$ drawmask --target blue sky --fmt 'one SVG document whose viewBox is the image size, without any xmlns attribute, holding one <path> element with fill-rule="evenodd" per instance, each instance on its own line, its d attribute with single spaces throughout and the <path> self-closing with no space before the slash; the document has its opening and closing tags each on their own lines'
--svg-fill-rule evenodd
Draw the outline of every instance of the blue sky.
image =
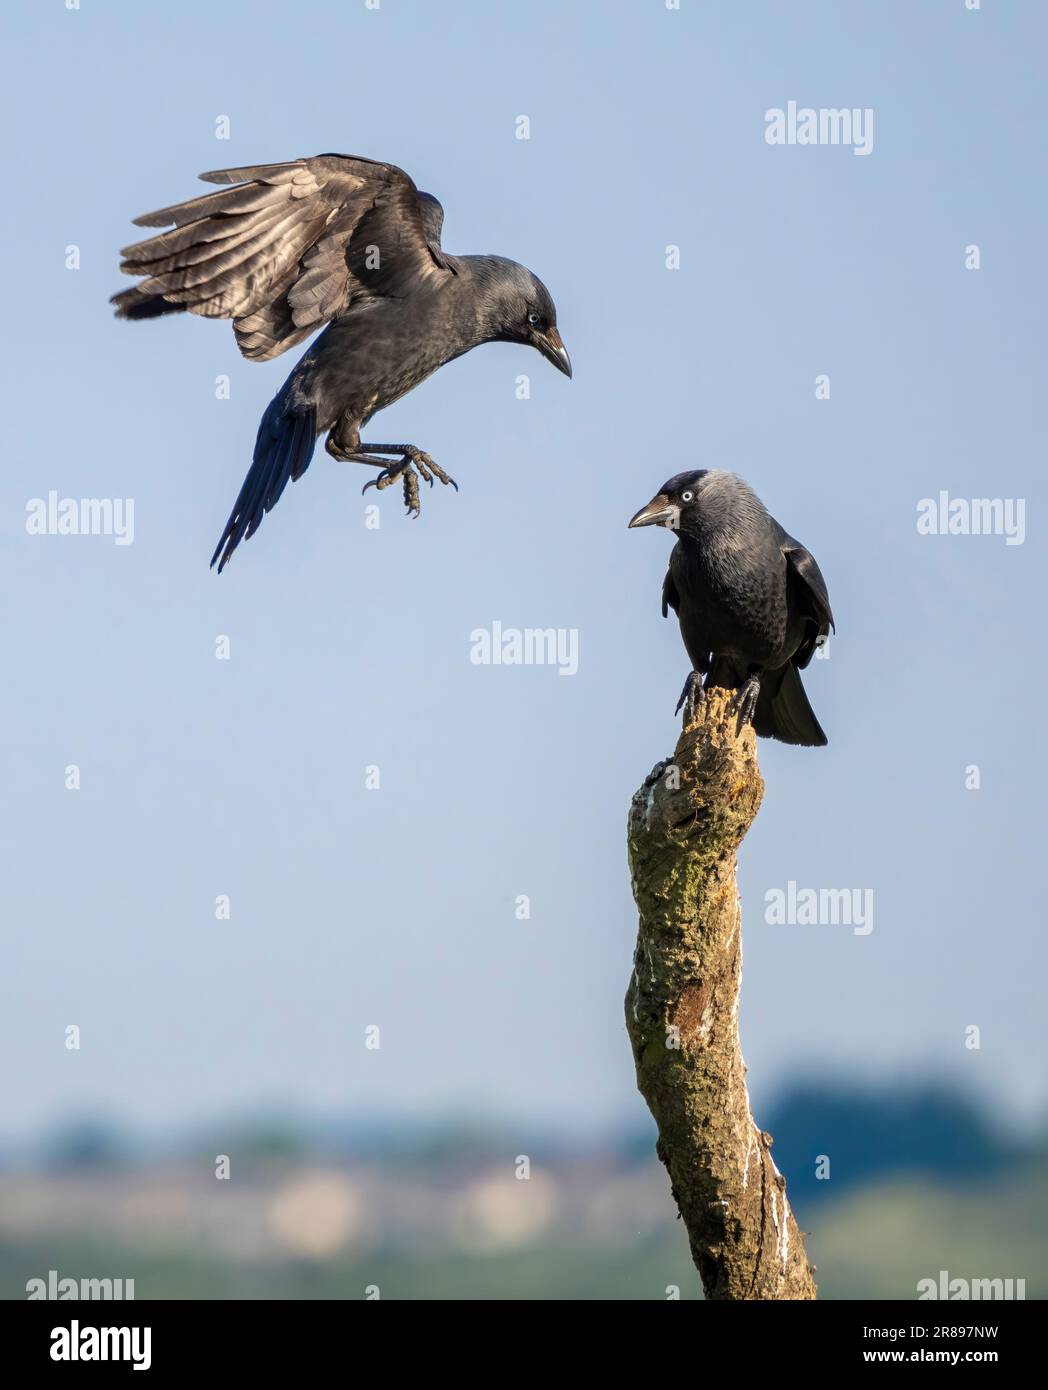
<svg viewBox="0 0 1048 1390">
<path fill-rule="evenodd" d="M 831 655 L 805 676 L 829 749 L 760 748 L 767 795 L 740 859 L 746 945 L 742 1037 L 756 1101 L 812 1068 L 889 1079 L 944 1072 L 1018 1116 L 1043 1113 L 1043 744 L 1044 283 L 1043 10 L 1038 4 L 878 3 L 497 3 L 106 4 L 5 6 L 6 316 L 6 463 L 0 487 L 5 573 L 4 943 L 0 1011 L 7 1133 L 97 1110 L 148 1127 L 271 1105 L 407 1116 L 487 1109 L 527 1126 L 558 1120 L 583 1128 L 642 1115 L 620 1012 L 636 930 L 623 843 L 629 795 L 676 738 L 673 706 L 687 667 L 677 630 L 658 613 L 670 537 L 625 526 L 666 477 L 691 466 L 737 470 L 820 560 L 839 624 Z M 429 493 L 416 523 L 383 493 L 380 530 L 365 529 L 364 470 L 322 452 L 220 579 L 206 565 L 247 467 L 258 418 L 296 356 L 257 366 L 238 358 L 229 325 L 190 318 L 135 325 L 113 321 L 107 303 L 135 214 L 196 194 L 198 171 L 335 150 L 393 161 L 444 202 L 446 248 L 517 257 L 549 285 L 576 371 L 571 383 L 526 349 L 495 344 L 454 362 L 372 424 L 364 438 L 408 438 L 436 456 L 462 487 Z M 578 630 L 579 672 L 472 665 L 470 632 L 493 623 Z M 788 103 L 874 110 L 874 150 L 767 145 L 764 112 Z M 54 489 L 61 496 L 135 499 L 135 540 L 27 535 L 26 504 Z M 764 893 L 788 884 L 873 890 L 874 931 L 765 923 Z M 945 488 L 951 496 L 1025 499 L 1027 537 L 917 535 L 916 502 Z M 231 920 L 215 921 L 216 895 L 230 895 Z M 80 791 L 65 790 L 66 765 L 81 767 Z"/>
</svg>

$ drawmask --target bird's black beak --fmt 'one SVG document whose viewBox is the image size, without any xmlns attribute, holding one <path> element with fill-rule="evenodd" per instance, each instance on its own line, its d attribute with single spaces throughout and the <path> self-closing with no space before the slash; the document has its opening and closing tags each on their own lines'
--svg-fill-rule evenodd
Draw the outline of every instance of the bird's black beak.
<svg viewBox="0 0 1048 1390">
<path fill-rule="evenodd" d="M 572 378 L 572 369 L 570 359 L 557 328 L 552 326 L 546 333 L 537 333 L 533 338 L 534 345 L 543 356 L 568 377 Z"/>
<path fill-rule="evenodd" d="M 648 504 L 635 514 L 628 524 L 629 528 L 653 525 L 661 525 L 676 529 L 679 524 L 680 508 L 670 502 L 667 494 L 659 493 Z"/>
</svg>

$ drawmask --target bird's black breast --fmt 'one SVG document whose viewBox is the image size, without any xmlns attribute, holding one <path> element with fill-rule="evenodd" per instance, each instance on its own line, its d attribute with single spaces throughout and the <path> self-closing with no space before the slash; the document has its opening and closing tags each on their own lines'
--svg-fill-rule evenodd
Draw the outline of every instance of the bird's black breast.
<svg viewBox="0 0 1048 1390">
<path fill-rule="evenodd" d="M 345 413 L 361 424 L 417 386 L 442 365 L 472 345 L 455 320 L 445 312 L 446 298 L 428 288 L 405 300 L 374 299 L 358 302 L 331 324 L 312 349 L 307 393 L 316 404 L 321 429 Z"/>
<path fill-rule="evenodd" d="M 679 618 L 686 647 L 694 661 L 696 650 L 734 656 L 746 664 L 772 665 L 787 643 L 786 562 L 779 547 L 738 543 L 733 537 L 719 537 L 714 544 L 682 536 L 671 556 L 670 573 L 679 598 Z"/>
</svg>

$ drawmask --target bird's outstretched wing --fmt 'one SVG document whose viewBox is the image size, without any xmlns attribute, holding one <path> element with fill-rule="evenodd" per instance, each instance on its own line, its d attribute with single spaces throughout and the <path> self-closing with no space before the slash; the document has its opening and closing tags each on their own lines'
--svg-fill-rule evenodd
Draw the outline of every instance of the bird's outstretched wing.
<svg viewBox="0 0 1048 1390">
<path fill-rule="evenodd" d="M 782 530 L 781 547 L 787 563 L 789 577 L 796 589 L 803 595 L 811 628 L 810 635 L 798 650 L 793 660 L 801 670 L 807 666 L 816 647 L 824 641 L 834 624 L 826 583 L 815 559 L 806 548 Z"/>
<path fill-rule="evenodd" d="M 205 182 L 236 185 L 135 218 L 136 225 L 173 228 L 122 250 L 122 272 L 143 277 L 138 285 L 113 297 L 118 317 L 143 318 L 184 310 L 201 316 L 232 319 L 240 351 L 251 360 L 269 360 L 314 332 L 360 297 L 400 296 L 426 277 L 455 272 L 439 246 L 443 211 L 435 198 L 419 192 L 408 175 L 395 166 L 351 156 L 329 154 L 290 162 L 213 171 L 200 175 Z"/>
</svg>

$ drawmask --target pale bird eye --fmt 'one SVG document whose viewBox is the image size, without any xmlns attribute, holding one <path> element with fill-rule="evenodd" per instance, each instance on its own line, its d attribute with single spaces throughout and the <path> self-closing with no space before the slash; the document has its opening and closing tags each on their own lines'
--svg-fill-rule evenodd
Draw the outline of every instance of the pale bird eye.
<svg viewBox="0 0 1048 1390">
<path fill-rule="evenodd" d="M 540 315 L 533 312 L 528 314 L 528 321 L 533 325 L 538 325 L 540 322 Z"/>
<path fill-rule="evenodd" d="M 685 502 L 690 502 L 693 498 L 693 494 L 691 491 L 687 491 L 682 494 L 682 500 Z"/>
</svg>

